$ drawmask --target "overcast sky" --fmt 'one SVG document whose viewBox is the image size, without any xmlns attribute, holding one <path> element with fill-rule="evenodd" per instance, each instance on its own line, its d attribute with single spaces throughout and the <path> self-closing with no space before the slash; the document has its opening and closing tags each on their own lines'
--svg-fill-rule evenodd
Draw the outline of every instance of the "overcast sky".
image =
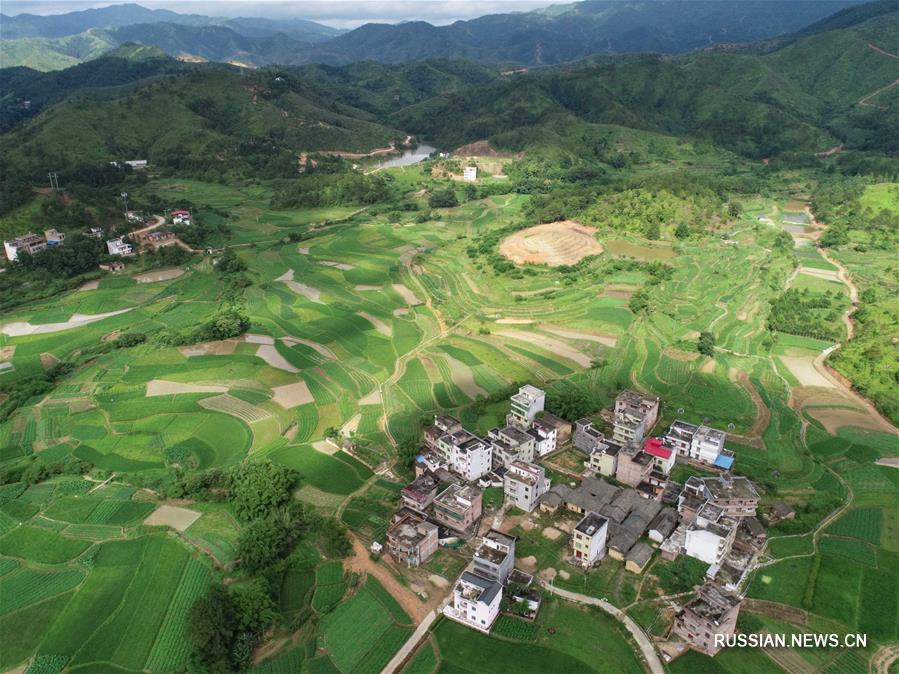
<svg viewBox="0 0 899 674">
<path fill-rule="evenodd" d="M 530 10 L 554 4 L 553 0 L 402 0 L 398 1 L 374 0 L 304 0 L 296 2 L 285 1 L 211 0 L 136 0 L 137 4 L 153 9 L 168 9 L 181 13 L 202 14 L 212 16 L 250 16 L 307 18 L 337 27 L 354 27 L 367 22 L 386 22 L 393 23 L 410 20 L 424 20 L 437 24 L 449 23 L 455 20 L 472 18 L 488 14 Z M 20 13 L 51 14 L 106 6 L 119 3 L 85 0 L 1 0 L 2 13 L 10 15 Z"/>
</svg>

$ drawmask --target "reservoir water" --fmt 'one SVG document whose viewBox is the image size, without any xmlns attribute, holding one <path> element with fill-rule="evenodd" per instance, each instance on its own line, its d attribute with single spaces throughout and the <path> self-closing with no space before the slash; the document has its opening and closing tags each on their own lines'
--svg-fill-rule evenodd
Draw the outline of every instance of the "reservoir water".
<svg viewBox="0 0 899 674">
<path fill-rule="evenodd" d="M 407 166 L 418 163 L 428 158 L 437 148 L 424 144 L 419 144 L 416 148 L 404 150 L 401 155 L 379 161 L 379 166 L 386 168 L 389 167 L 398 167 Z"/>
</svg>

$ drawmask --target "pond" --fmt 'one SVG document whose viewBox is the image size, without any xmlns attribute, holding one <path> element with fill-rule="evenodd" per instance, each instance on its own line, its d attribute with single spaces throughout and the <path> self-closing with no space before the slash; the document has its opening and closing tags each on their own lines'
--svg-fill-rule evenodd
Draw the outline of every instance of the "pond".
<svg viewBox="0 0 899 674">
<path fill-rule="evenodd" d="M 431 153 L 435 152 L 437 148 L 424 144 L 419 144 L 416 148 L 404 150 L 401 155 L 392 157 L 388 159 L 379 161 L 379 166 L 384 168 L 409 166 L 423 161 L 429 157 Z"/>
</svg>

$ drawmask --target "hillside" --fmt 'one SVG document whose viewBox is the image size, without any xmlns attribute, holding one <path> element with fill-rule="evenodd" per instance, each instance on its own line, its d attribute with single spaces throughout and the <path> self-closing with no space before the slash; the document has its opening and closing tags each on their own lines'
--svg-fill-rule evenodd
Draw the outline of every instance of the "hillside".
<svg viewBox="0 0 899 674">
<path fill-rule="evenodd" d="M 384 146 L 403 133 L 379 124 L 372 116 L 347 106 L 325 101 L 310 92 L 301 93 L 273 75 L 247 79 L 234 70 L 220 66 L 184 69 L 176 78 L 140 80 L 114 89 L 83 90 L 23 125 L 20 130 L 0 138 L 0 153 L 36 170 L 45 165 L 59 166 L 133 158 L 147 158 L 153 164 L 202 170 L 202 166 L 234 166 L 235 170 L 258 155 L 262 164 L 275 159 L 293 162 L 299 151 L 322 149 L 362 151 Z"/>
<path fill-rule="evenodd" d="M 752 42 L 791 32 L 855 3 L 843 0 L 767 2 L 763 0 L 735 3 L 724 0 L 680 0 L 619 2 L 607 0 L 590 0 L 533 12 L 490 15 L 441 27 L 418 21 L 392 25 L 369 24 L 311 48 L 297 58 L 307 61 L 338 64 L 364 60 L 373 60 L 391 63 L 441 57 L 537 65 L 564 63 L 600 53 L 606 54 L 640 52 L 682 53 L 715 44 Z"/>
</svg>

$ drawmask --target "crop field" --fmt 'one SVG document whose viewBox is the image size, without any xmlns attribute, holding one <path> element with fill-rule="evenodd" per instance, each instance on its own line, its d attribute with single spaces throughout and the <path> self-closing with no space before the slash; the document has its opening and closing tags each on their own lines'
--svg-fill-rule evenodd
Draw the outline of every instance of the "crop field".
<svg viewBox="0 0 899 674">
<path fill-rule="evenodd" d="M 342 673 L 358 672 L 369 674 L 378 674 L 411 633 L 411 620 L 374 578 L 369 577 L 357 592 L 322 620 L 322 642 L 331 660 Z"/>
</svg>

